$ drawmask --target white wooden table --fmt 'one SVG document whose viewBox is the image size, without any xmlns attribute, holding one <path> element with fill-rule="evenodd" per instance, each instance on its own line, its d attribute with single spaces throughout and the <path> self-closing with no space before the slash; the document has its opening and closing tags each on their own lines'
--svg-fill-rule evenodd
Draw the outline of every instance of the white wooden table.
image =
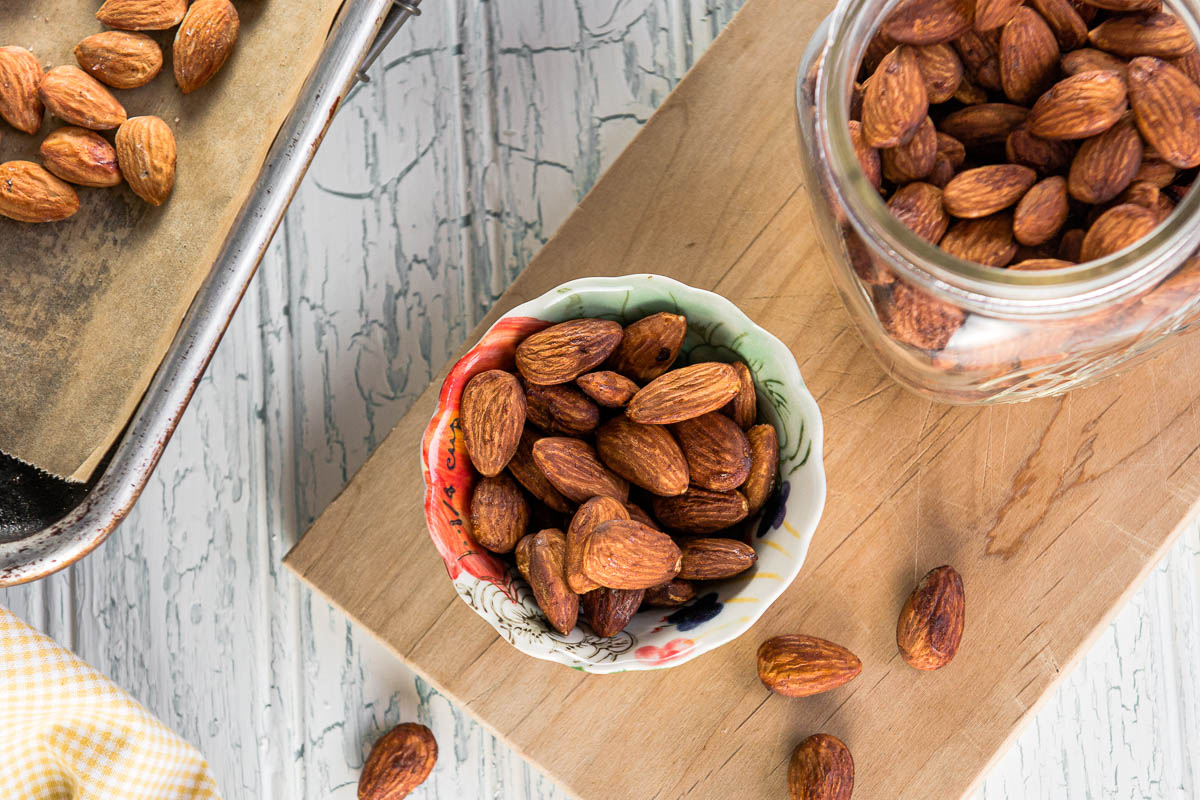
<svg viewBox="0 0 1200 800">
<path fill-rule="evenodd" d="M 541 246 L 741 3 L 737 0 L 455 0 L 425 5 L 342 110 L 208 373 L 137 507 L 109 542 L 82 563 L 41 583 L 0 592 L 0 601 L 99 667 L 207 755 L 227 798 L 352 798 L 363 757 L 380 731 L 414 718 L 433 726 L 442 759 L 416 800 L 560 800 L 561 792 L 280 568 L 281 557 L 384 437 L 497 296 Z M 1200 700 L 1194 670 L 1200 660 L 1200 531 L 1194 525 L 992 772 L 978 794 L 985 800 L 1200 797 Z"/>
</svg>

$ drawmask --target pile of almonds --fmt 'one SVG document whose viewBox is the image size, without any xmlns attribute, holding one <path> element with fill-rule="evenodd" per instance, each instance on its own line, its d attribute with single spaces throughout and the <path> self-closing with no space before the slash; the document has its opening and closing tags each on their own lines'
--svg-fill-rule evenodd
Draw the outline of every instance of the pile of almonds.
<svg viewBox="0 0 1200 800">
<path fill-rule="evenodd" d="M 174 187 L 177 151 L 174 135 L 166 122 L 156 116 L 128 117 L 125 107 L 110 90 L 143 87 L 157 76 L 164 62 L 159 43 L 141 31 L 163 31 L 178 25 L 173 47 L 174 75 L 185 95 L 203 86 L 218 72 L 230 54 L 239 33 L 239 17 L 230 0 L 196 0 L 189 8 L 187 0 L 107 0 L 95 14 L 100 22 L 113 29 L 88 36 L 73 51 L 79 66 L 64 65 L 45 71 L 34 53 L 19 47 L 0 47 L 0 116 L 19 132 L 35 136 L 41 129 L 46 110 L 67 124 L 47 135 L 40 148 L 43 165 L 23 160 L 0 163 L 0 215 L 28 223 L 58 222 L 75 214 L 81 205 L 73 185 L 99 188 L 116 186 L 124 179 L 136 195 L 156 207 L 164 203 Z M 116 130 L 113 143 L 97 132 Z"/>
<path fill-rule="evenodd" d="M 764 507 L 775 481 L 779 457 L 778 435 L 771 425 L 757 423 L 757 396 L 749 369 L 742 363 L 703 362 L 673 369 L 688 327 L 684 316 L 664 312 L 648 316 L 626 326 L 604 319 L 573 319 L 531 334 L 516 347 L 515 372 L 492 370 L 476 374 L 463 389 L 460 418 L 466 449 L 480 477 L 470 502 L 470 532 L 481 546 L 497 554 L 511 554 L 550 624 L 564 635 L 575 627 L 581 605 L 591 627 L 599 636 L 616 636 L 642 606 L 676 607 L 696 597 L 698 582 L 726 579 L 750 568 L 757 558 L 748 529 L 734 529 Z"/>
</svg>

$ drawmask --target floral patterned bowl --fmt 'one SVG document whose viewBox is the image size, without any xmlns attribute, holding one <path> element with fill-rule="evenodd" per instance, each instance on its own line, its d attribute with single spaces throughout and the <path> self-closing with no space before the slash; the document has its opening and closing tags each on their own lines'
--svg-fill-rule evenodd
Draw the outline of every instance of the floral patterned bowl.
<svg viewBox="0 0 1200 800">
<path fill-rule="evenodd" d="M 826 486 L 822 460 L 822 422 L 817 405 L 802 380 L 795 358 L 779 340 L 755 324 L 733 304 L 718 295 L 655 274 L 574 280 L 516 308 L 499 320 L 453 368 L 441 388 L 437 407 L 422 442 L 426 522 L 459 596 L 507 640 L 526 654 L 597 674 L 677 666 L 731 640 L 748 630 L 799 573 L 824 506 Z M 741 358 L 752 371 L 759 394 L 759 418 L 774 425 L 779 433 L 781 461 L 780 486 L 767 504 L 756 530 L 757 564 L 749 571 L 713 586 L 682 608 L 641 610 L 619 636 L 605 639 L 594 634 L 584 620 L 568 635 L 561 635 L 546 624 L 526 582 L 513 569 L 471 540 L 468 523 L 470 498 L 477 475 L 465 455 L 458 408 L 464 385 L 479 371 L 513 367 L 515 347 L 524 337 L 555 322 L 581 317 L 600 317 L 627 323 L 663 310 L 686 315 L 689 327 L 678 363 Z"/>
</svg>

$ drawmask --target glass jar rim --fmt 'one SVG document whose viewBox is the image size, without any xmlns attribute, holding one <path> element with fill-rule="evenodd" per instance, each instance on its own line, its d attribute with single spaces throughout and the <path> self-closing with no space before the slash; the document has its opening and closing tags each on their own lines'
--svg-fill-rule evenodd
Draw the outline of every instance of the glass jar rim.
<svg viewBox="0 0 1200 800">
<path fill-rule="evenodd" d="M 1059 313 L 1114 301 L 1141 288 L 1200 247 L 1200 192 L 1188 192 L 1165 221 L 1137 243 L 1104 258 L 1058 269 L 1042 270 L 1011 270 L 989 267 L 957 258 L 920 237 L 891 214 L 886 205 L 861 168 L 849 134 L 850 91 L 863 56 L 881 19 L 902 0 L 841 0 L 825 22 L 827 37 L 815 36 L 812 46 L 825 48 L 816 58 L 817 71 L 813 88 L 815 134 L 821 149 L 829 156 L 824 168 L 850 225 L 865 239 L 884 249 L 898 271 L 957 302 L 1015 313 Z M 1176 2 L 1169 0 L 1164 4 L 1181 18 L 1195 39 L 1200 43 L 1200 25 L 1191 0 Z M 803 103 L 806 76 L 802 71 L 797 80 L 797 103 Z"/>
</svg>

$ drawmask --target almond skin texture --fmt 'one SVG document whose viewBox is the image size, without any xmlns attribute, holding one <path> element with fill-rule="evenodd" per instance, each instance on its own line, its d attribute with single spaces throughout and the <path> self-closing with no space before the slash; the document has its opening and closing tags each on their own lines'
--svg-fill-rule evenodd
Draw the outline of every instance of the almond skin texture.
<svg viewBox="0 0 1200 800">
<path fill-rule="evenodd" d="M 528 549 L 528 580 L 536 601 L 552 627 L 565 636 L 575 627 L 579 608 L 579 598 L 569 587 L 565 576 L 566 538 L 560 530 L 546 529 L 534 535 Z"/>
<path fill-rule="evenodd" d="M 79 210 L 79 198 L 71 187 L 38 165 L 28 161 L 11 161 L 0 165 L 0 215 L 22 222 L 33 223 L 53 222 L 68 218 Z"/>
<path fill-rule="evenodd" d="M 177 83 L 184 94 L 190 93 L 208 83 L 222 67 L 230 55 L 238 37 L 240 23 L 237 11 L 229 0 L 194 0 L 176 34 L 173 51 L 174 72 Z"/>
<path fill-rule="evenodd" d="M 757 395 L 752 374 L 747 366 L 741 362 L 734 362 L 733 366 L 737 374 L 740 386 L 738 394 L 723 408 L 722 413 L 734 420 L 736 424 L 744 430 L 749 428 L 755 424 L 757 417 Z"/>
<path fill-rule="evenodd" d="M 526 398 L 526 419 L 543 430 L 552 433 L 560 433 L 571 436 L 583 436 L 594 430 L 599 423 L 600 415 L 599 408 L 575 386 L 564 384 L 545 386 L 528 383 L 524 386 Z"/>
<path fill-rule="evenodd" d="M 940 131 L 956 138 L 963 144 L 969 146 L 1004 141 L 1020 125 L 1025 122 L 1029 114 L 1029 110 L 1017 105 L 1005 103 L 980 103 L 951 113 L 942 120 Z"/>
<path fill-rule="evenodd" d="M 484 477 L 476 485 L 471 498 L 470 513 L 473 536 L 480 545 L 494 553 L 510 553 L 526 532 L 529 521 L 529 508 L 524 496 L 514 480 L 502 473 L 494 477 Z"/>
<path fill-rule="evenodd" d="M 405 723 L 395 727 L 375 742 L 366 760 L 359 780 L 357 794 L 358 800 L 402 800 L 425 781 L 436 764 L 438 753 L 437 743 L 430 729 L 417 723 Z"/>
<path fill-rule="evenodd" d="M 961 167 L 965 160 L 966 153 L 964 145 L 954 137 L 939 131 L 937 134 L 937 151 L 939 155 L 943 155 L 954 169 Z"/>
<path fill-rule="evenodd" d="M 581 595 L 600 587 L 599 584 L 587 577 L 583 570 L 583 556 L 587 539 L 599 524 L 612 520 L 627 520 L 631 518 L 625 506 L 612 498 L 606 497 L 594 497 L 580 506 L 571 521 L 567 534 L 566 576 L 568 584 L 573 591 Z"/>
<path fill-rule="evenodd" d="M 1071 164 L 1068 180 L 1068 188 L 1072 197 L 1085 203 L 1098 204 L 1108 202 L 1122 192 L 1133 180 L 1140 168 L 1144 148 L 1142 140 L 1131 118 L 1124 118 L 1108 130 L 1082 142 Z"/>
<path fill-rule="evenodd" d="M 49 71 L 43 77 L 38 91 L 43 103 L 49 111 L 67 123 L 94 130 L 108 130 L 120 127 L 127 119 L 125 110 L 118 100 L 98 81 L 75 66 L 60 66 Z"/>
<path fill-rule="evenodd" d="M 1137 58 L 1130 62 L 1129 75 L 1129 94 L 1137 126 L 1146 142 L 1157 152 L 1159 158 L 1174 167 L 1185 169 L 1200 165 L 1200 88 L 1181 71 L 1162 60 L 1151 58 Z"/>
<path fill-rule="evenodd" d="M 135 194 L 151 205 L 161 206 L 171 194 L 175 183 L 177 152 L 174 134 L 166 123 L 157 116 L 141 116 L 132 118 L 122 124 L 116 135 L 115 140 L 118 162 L 123 176 Z"/>
<path fill-rule="evenodd" d="M 1026 123 L 1031 134 L 1047 139 L 1082 139 L 1101 133 L 1116 123 L 1126 109 L 1126 87 L 1124 79 L 1115 72 L 1082 72 L 1060 81 L 1038 99 L 1030 111 Z"/>
<path fill-rule="evenodd" d="M 96 18 L 106 26 L 120 30 L 132 31 L 153 30 L 166 30 L 180 23 L 188 10 L 188 0 L 107 0 L 96 13 Z"/>
<path fill-rule="evenodd" d="M 1060 51 L 1054 32 L 1039 13 L 1030 8 L 1023 6 L 1017 9 L 1013 17 L 1004 27 L 1000 46 L 1000 67 L 1002 86 L 1007 97 L 1015 103 L 1026 104 L 1033 102 L 1054 80 L 1057 74 Z"/>
<path fill-rule="evenodd" d="M 527 429 L 521 435 L 516 449 L 508 465 L 508 470 L 519 483 L 536 498 L 549 508 L 560 513 L 572 512 L 574 505 L 558 491 L 549 481 L 533 459 L 533 445 L 542 437 Z"/>
<path fill-rule="evenodd" d="M 627 326 L 619 346 L 612 356 L 612 369 L 640 383 L 650 382 L 670 369 L 677 357 L 686 335 L 687 321 L 683 316 L 666 312 L 661 312 L 646 317 Z"/>
<path fill-rule="evenodd" d="M 1038 246 L 1048 241 L 1061 230 L 1069 214 L 1069 205 L 1066 180 L 1059 176 L 1051 176 L 1034 185 L 1024 196 L 1018 204 L 1014 213 L 1013 230 L 1016 240 L 1025 246 Z"/>
<path fill-rule="evenodd" d="M 1067 52 L 1078 48 L 1087 41 L 1087 25 L 1070 0 L 1032 0 L 1032 5 L 1045 20 L 1055 35 L 1060 51 Z"/>
<path fill-rule="evenodd" d="M 1013 238 L 1012 225 L 1012 215 L 1003 212 L 982 219 L 966 220 L 957 223 L 949 229 L 939 245 L 950 254 L 965 260 L 996 267 L 1006 266 L 1016 255 L 1017 245 Z"/>
<path fill-rule="evenodd" d="M 566 383 L 591 370 L 608 358 L 622 341 L 622 328 L 617 322 L 595 319 L 576 319 L 554 325 L 527 337 L 516 349 L 516 364 L 523 377 L 530 383 L 545 385 Z"/>
<path fill-rule="evenodd" d="M 717 580 L 727 578 L 744 572 L 757 562 L 757 554 L 751 546 L 740 541 L 724 538 L 692 538 L 682 543 L 682 561 L 678 577 L 685 580 Z"/>
<path fill-rule="evenodd" d="M 1131 245 L 1152 231 L 1158 224 L 1157 216 L 1151 211 L 1135 204 L 1123 204 L 1112 207 L 1099 216 L 1087 232 L 1082 243 L 1080 255 L 1081 261 L 1090 261 L 1110 255 Z"/>
<path fill-rule="evenodd" d="M 773 487 L 778 472 L 779 450 L 777 431 L 771 424 L 760 424 L 752 427 L 747 432 L 751 455 L 751 471 L 740 491 L 747 497 L 749 515 L 754 515 L 764 506 Z"/>
<path fill-rule="evenodd" d="M 1128 71 L 1128 66 L 1126 62 L 1104 51 L 1090 48 L 1082 48 L 1066 53 L 1061 60 L 1061 66 L 1064 73 L 1072 75 L 1090 71 L 1113 71 L 1125 77 Z"/>
<path fill-rule="evenodd" d="M 39 92 L 43 71 L 38 59 L 29 51 L 18 47 L 0 47 L 0 116 L 16 129 L 28 134 L 36 134 L 43 124 L 44 108 Z"/>
<path fill-rule="evenodd" d="M 679 572 L 682 555 L 680 549 L 668 535 L 631 520 L 613 520 L 599 524 L 585 542 L 583 569 L 587 577 L 607 588 L 632 590 L 653 588 L 674 579 Z"/>
<path fill-rule="evenodd" d="M 803 741 L 795 748 L 789 763 L 788 774 L 789 800 L 851 800 L 854 782 L 854 762 L 849 749 L 838 738 L 825 734 L 814 734 Z"/>
<path fill-rule="evenodd" d="M 845 684 L 859 675 L 862 667 L 859 659 L 846 648 L 817 637 L 793 634 L 778 636 L 764 641 L 757 652 L 758 672 L 761 681 L 769 690 L 782 695 L 795 698 L 806 697 L 829 691 Z"/>
<path fill-rule="evenodd" d="M 530 579 L 530 564 L 532 548 L 535 538 L 535 534 L 528 534 L 519 540 L 514 552 L 515 560 L 518 571 L 528 583 Z"/>
<path fill-rule="evenodd" d="M 39 150 L 44 166 L 57 177 L 68 182 L 89 187 L 110 187 L 119 184 L 121 180 L 115 149 L 107 140 L 93 131 L 76 127 L 65 127 L 52 132 L 43 142 Z"/>
<path fill-rule="evenodd" d="M 943 202 L 943 191 L 930 183 L 915 182 L 899 188 L 887 202 L 889 211 L 917 235 L 933 244 L 937 244 L 948 229 L 950 219 L 945 210 Z"/>
<path fill-rule="evenodd" d="M 965 80 L 983 89 L 995 91 L 1002 91 L 999 57 L 999 41 L 1001 32 L 998 28 L 987 32 L 969 31 L 954 41 L 953 45 L 960 57 L 964 65 Z"/>
<path fill-rule="evenodd" d="M 994 164 L 961 172 L 950 181 L 943 192 L 943 200 L 946 210 L 956 217 L 973 219 L 991 215 L 1016 203 L 1036 181 L 1037 175 L 1033 169 L 1016 164 Z"/>
<path fill-rule="evenodd" d="M 640 390 L 629 403 L 625 414 L 633 421 L 650 424 L 668 424 L 690 419 L 720 408 L 733 399 L 741 388 L 736 370 L 730 365 L 718 362 L 704 362 L 674 370 L 655 379 Z"/>
<path fill-rule="evenodd" d="M 864 138 L 869 145 L 876 148 L 894 147 L 908 142 L 928 114 L 928 97 L 915 53 L 909 45 L 901 45 L 884 57 L 868 83 L 863 102 L 862 122 Z"/>
<path fill-rule="evenodd" d="M 881 32 L 896 42 L 920 45 L 932 44 L 952 40 L 970 29 L 974 16 L 974 4 L 969 0 L 905 0 L 896 6 L 881 25 Z"/>
<path fill-rule="evenodd" d="M 744 483 L 749 474 L 751 463 L 749 443 L 744 432 L 731 418 L 719 413 L 711 412 L 699 417 L 674 424 L 671 428 L 687 461 L 690 482 L 696 486 L 715 491 L 726 491 L 735 489 Z"/>
<path fill-rule="evenodd" d="M 656 497 L 653 501 L 653 510 L 656 518 L 667 527 L 684 533 L 697 534 L 713 533 L 729 527 L 746 518 L 749 513 L 748 500 L 738 491 L 719 492 L 693 487 L 683 494 L 675 497 Z"/>
<path fill-rule="evenodd" d="M 884 177 L 894 183 L 904 183 L 925 178 L 933 169 L 937 152 L 937 132 L 931 119 L 927 116 L 910 140 L 905 144 L 883 150 L 880 154 Z"/>
<path fill-rule="evenodd" d="M 975 13 L 974 28 L 978 31 L 986 31 L 1001 27 L 1010 21 L 1021 4 L 1021 0 L 977 0 Z"/>
<path fill-rule="evenodd" d="M 118 31 L 107 31 L 87 37 L 78 44 L 74 51 L 77 62 L 82 70 L 110 87 L 121 89 L 137 88 L 148 83 L 158 75 L 163 65 L 162 49 L 153 39 L 143 34 Z"/>
<path fill-rule="evenodd" d="M 953 47 L 945 43 L 936 43 L 915 48 L 918 64 L 925 83 L 928 100 L 931 104 L 946 102 L 953 97 L 955 91 L 962 81 L 964 73 L 963 64 Z"/>
<path fill-rule="evenodd" d="M 601 587 L 584 594 L 581 598 L 582 607 L 590 625 L 597 635 L 603 637 L 616 636 L 626 627 L 643 603 L 645 590 L 624 590 Z"/>
<path fill-rule="evenodd" d="M 547 437 L 536 442 L 533 447 L 533 459 L 551 484 L 569 500 L 579 504 L 595 496 L 612 497 L 624 503 L 628 498 L 629 485 L 625 480 L 608 469 L 599 461 L 592 446 L 581 440 L 564 437 Z"/>
<path fill-rule="evenodd" d="M 644 605 L 653 607 L 672 608 L 681 606 L 695 598 L 696 592 L 694 584 L 684 580 L 676 579 L 665 584 L 646 590 L 643 600 Z"/>
<path fill-rule="evenodd" d="M 1043 175 L 1049 175 L 1062 171 L 1070 162 L 1076 150 L 1074 143 L 1068 141 L 1043 139 L 1030 133 L 1025 126 L 1021 124 L 1007 136 L 1005 149 L 1007 158 L 1010 162 L 1031 167 Z"/>
<path fill-rule="evenodd" d="M 684 455 L 676 441 L 664 426 L 635 423 L 624 417 L 617 417 L 603 425 L 597 433 L 596 444 L 599 457 L 609 469 L 634 484 L 656 495 L 671 496 L 681 494 L 687 490 L 689 482 L 689 467 Z"/>
<path fill-rule="evenodd" d="M 862 132 L 862 127 L 860 122 L 856 120 L 851 120 L 848 125 L 851 140 L 854 147 L 857 159 L 867 179 L 876 190 L 882 189 L 882 163 L 879 151 L 867 144 Z"/>
<path fill-rule="evenodd" d="M 500 370 L 489 370 L 473 376 L 463 390 L 460 406 L 460 416 L 467 453 L 475 469 L 483 475 L 490 477 L 499 474 L 511 460 L 521 439 L 526 413 L 526 399 L 519 382 L 514 375 Z"/>
<path fill-rule="evenodd" d="M 1170 59 L 1183 57 L 1197 49 L 1186 26 L 1172 14 L 1158 13 L 1146 16 L 1136 15 L 1107 19 L 1088 34 L 1092 44 L 1099 49 L 1128 58 L 1146 56 Z"/>
<path fill-rule="evenodd" d="M 639 386 L 628 378 L 614 371 L 599 371 L 585 374 L 578 377 L 575 382 L 583 392 L 599 405 L 608 408 L 617 408 L 625 406 L 638 390 Z"/>
<path fill-rule="evenodd" d="M 909 665 L 921 670 L 935 670 L 946 666 L 955 656 L 960 645 L 965 621 L 965 595 L 961 577 L 952 567 L 942 566 L 927 573 L 910 596 L 900 614 L 897 630 L 897 641 L 901 656 Z"/>
<path fill-rule="evenodd" d="M 963 322 L 965 315 L 961 309 L 907 284 L 898 282 L 892 288 L 891 297 L 885 302 L 876 302 L 876 309 L 880 322 L 893 338 L 917 348 L 929 350 L 942 350 Z M 975 225 L 985 220 L 963 222 L 958 225 Z M 1011 247 L 1015 253 L 1016 246 L 1014 242 Z M 946 247 L 944 238 L 942 246 Z"/>
</svg>

